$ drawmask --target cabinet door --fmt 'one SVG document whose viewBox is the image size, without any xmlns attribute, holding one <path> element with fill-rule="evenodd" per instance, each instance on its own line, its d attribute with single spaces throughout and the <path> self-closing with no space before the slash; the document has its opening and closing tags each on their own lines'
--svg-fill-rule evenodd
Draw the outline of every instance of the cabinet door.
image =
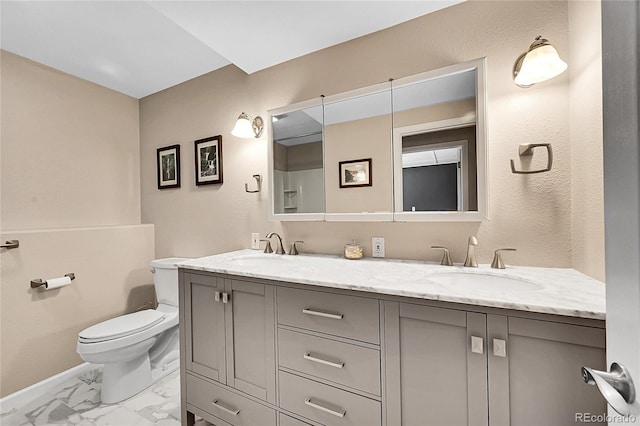
<svg viewBox="0 0 640 426">
<path fill-rule="evenodd" d="M 486 335 L 486 315 L 455 310 L 392 302 L 385 302 L 385 324 L 387 425 L 435 425 L 439 426 L 484 425 L 488 423 L 486 352 L 484 343 Z M 471 341 L 475 343 L 473 353 Z"/>
<path fill-rule="evenodd" d="M 227 328 L 226 337 L 227 384 L 241 391 L 261 399 L 275 404 L 275 383 L 276 379 L 274 290 L 272 286 L 236 280 L 226 280 L 226 292 L 229 296 L 229 300 L 225 305 L 225 316 Z"/>
<path fill-rule="evenodd" d="M 581 366 L 588 365 L 601 370 L 606 370 L 605 347 L 605 329 L 495 315 L 488 315 L 489 354 L 488 358 L 489 378 L 490 425 L 564 425 L 582 423 L 580 415 L 607 415 L 606 403 L 594 386 L 586 386 L 580 375 Z M 495 356 L 494 352 L 500 352 L 500 346 L 505 347 L 501 354 Z"/>
<path fill-rule="evenodd" d="M 225 364 L 225 328 L 224 305 L 220 296 L 224 290 L 224 279 L 191 273 L 185 275 L 185 317 L 186 345 L 185 368 L 219 382 L 226 383 Z"/>
</svg>

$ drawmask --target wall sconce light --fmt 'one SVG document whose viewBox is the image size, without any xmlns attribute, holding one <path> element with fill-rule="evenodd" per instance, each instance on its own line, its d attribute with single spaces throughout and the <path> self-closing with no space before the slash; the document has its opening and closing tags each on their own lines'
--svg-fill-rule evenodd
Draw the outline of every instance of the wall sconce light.
<svg viewBox="0 0 640 426">
<path fill-rule="evenodd" d="M 263 132 L 264 124 L 262 118 L 258 116 L 251 120 L 250 116 L 243 112 L 239 116 L 234 127 L 231 131 L 231 134 L 237 137 L 242 138 L 259 138 Z"/>
<path fill-rule="evenodd" d="M 513 70 L 513 75 L 514 83 L 519 86 L 525 88 L 537 83 L 550 79 L 562 73 L 567 69 L 567 65 L 559 56 L 556 50 L 548 40 L 544 39 L 538 35 L 530 46 L 528 51 L 519 56 L 515 62 Z"/>
</svg>

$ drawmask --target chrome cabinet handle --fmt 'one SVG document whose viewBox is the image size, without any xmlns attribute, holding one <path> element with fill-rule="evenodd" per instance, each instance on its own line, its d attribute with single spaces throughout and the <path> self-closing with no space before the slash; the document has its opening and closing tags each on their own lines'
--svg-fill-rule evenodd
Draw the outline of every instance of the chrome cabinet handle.
<svg viewBox="0 0 640 426">
<path fill-rule="evenodd" d="M 214 296 L 214 300 L 217 302 L 219 302 L 221 298 L 221 292 L 217 291 L 215 291 Z"/>
<path fill-rule="evenodd" d="M 336 368 L 342 369 L 346 363 L 342 362 L 333 362 L 323 359 L 312 356 L 310 353 L 306 352 L 303 354 L 303 358 L 310 361 L 330 366 Z"/>
<path fill-rule="evenodd" d="M 221 410 L 235 416 L 239 415 L 240 411 L 241 410 L 229 408 L 219 403 L 219 399 L 211 402 L 212 405 Z"/>
<path fill-rule="evenodd" d="M 226 304 L 229 302 L 229 294 L 227 293 L 222 293 L 222 301 L 225 305 Z"/>
<path fill-rule="evenodd" d="M 333 410 L 316 403 L 312 402 L 310 397 L 305 400 L 305 404 L 311 407 L 316 409 L 333 415 L 337 417 L 343 418 L 346 414 L 346 410 L 335 411 Z"/>
<path fill-rule="evenodd" d="M 342 314 L 335 314 L 318 311 L 305 308 L 301 311 L 305 314 L 309 315 L 316 316 L 333 319 L 337 319 L 338 320 L 343 319 L 344 315 Z"/>
</svg>

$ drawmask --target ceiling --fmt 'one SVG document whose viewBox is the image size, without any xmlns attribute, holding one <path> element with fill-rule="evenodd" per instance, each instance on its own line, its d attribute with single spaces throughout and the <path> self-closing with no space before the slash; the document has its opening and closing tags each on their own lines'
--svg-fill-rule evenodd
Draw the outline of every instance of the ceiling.
<svg viewBox="0 0 640 426">
<path fill-rule="evenodd" d="M 13 1 L 2 0 L 0 4 L 2 49 L 134 97 L 141 98 L 230 64 L 250 74 L 297 57 L 380 30 L 458 3 L 465 0 L 419 1 L 330 1 L 166 1 L 162 0 L 98 1 Z"/>
</svg>

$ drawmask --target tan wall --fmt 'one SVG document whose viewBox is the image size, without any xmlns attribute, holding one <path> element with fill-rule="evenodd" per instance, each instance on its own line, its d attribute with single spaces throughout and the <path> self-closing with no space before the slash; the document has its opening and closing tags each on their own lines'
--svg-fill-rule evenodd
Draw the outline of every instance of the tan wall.
<svg viewBox="0 0 640 426">
<path fill-rule="evenodd" d="M 574 268 L 603 281 L 605 277 L 604 234 L 604 216 L 602 98 L 601 3 L 596 1 L 580 2 L 571 1 L 569 5 L 569 20 L 571 51 L 569 58 L 569 70 L 571 78 L 570 93 L 572 196 L 572 264 Z"/>
<path fill-rule="evenodd" d="M 154 254 L 154 230 L 152 225 L 140 225 L 138 101 L 134 99 L 6 52 L 1 53 L 1 189 L 2 199 L 0 240 L 18 239 L 21 247 L 11 250 L 0 249 L 0 395 L 4 396 L 81 363 L 76 351 L 77 333 L 90 325 L 125 312 L 129 312 L 154 299 L 149 263 Z M 43 293 L 29 288 L 30 279 L 58 277 L 72 271 L 78 276 L 71 286 Z"/>
<path fill-rule="evenodd" d="M 571 174 L 568 73 L 526 90 L 516 87 L 511 78 L 513 63 L 539 33 L 551 40 L 565 58 L 569 56 L 568 7 L 566 2 L 504 2 L 470 1 L 374 34 L 323 50 L 250 75 L 229 66 L 141 100 L 141 185 L 143 221 L 156 224 L 156 251 L 161 256 L 177 254 L 201 256 L 250 246 L 249 232 L 283 231 L 286 240 L 303 239 L 306 252 L 340 253 L 344 242 L 356 239 L 369 248 L 371 236 L 385 236 L 387 257 L 438 260 L 440 254 L 427 248 L 434 243 L 450 246 L 455 261 L 463 260 L 468 235 L 477 235 L 480 244 L 478 252 L 480 262 L 490 263 L 494 248 L 515 246 L 519 251 L 506 256 L 507 263 L 538 266 L 568 267 L 572 265 L 571 242 Z M 267 176 L 266 136 L 250 140 L 235 139 L 229 132 L 239 111 L 265 116 L 266 110 L 327 94 L 332 94 L 476 58 L 487 56 L 487 135 L 490 197 L 489 208 L 490 220 L 480 223 L 271 223 L 267 221 L 267 194 L 246 194 L 242 188 L 254 172 Z M 225 142 L 225 181 L 224 185 L 196 188 L 192 182 L 192 140 L 221 133 Z M 519 143 L 552 142 L 556 160 L 552 172 L 533 176 L 512 175 L 508 160 L 516 158 Z M 155 151 L 158 146 L 179 143 L 183 145 L 183 189 L 159 192 L 155 187 Z"/>
<path fill-rule="evenodd" d="M 139 152 L 139 133 L 138 100 L 3 51 L 2 56 L 1 118 L 2 158 L 2 191 L 1 229 L 24 229 L 129 224 L 140 223 Z"/>
<path fill-rule="evenodd" d="M 18 239 L 21 247 L 2 252 L 1 282 L 0 371 L 2 397 L 84 362 L 76 353 L 77 334 L 86 327 L 127 312 L 132 312 L 148 302 L 154 302 L 153 279 L 149 266 L 154 254 L 153 224 L 124 226 L 5 232 L 0 233 L 1 240 Z M 45 279 L 59 277 L 71 271 L 77 276 L 70 286 L 48 291 L 30 288 L 30 280 L 40 278 Z"/>
</svg>

